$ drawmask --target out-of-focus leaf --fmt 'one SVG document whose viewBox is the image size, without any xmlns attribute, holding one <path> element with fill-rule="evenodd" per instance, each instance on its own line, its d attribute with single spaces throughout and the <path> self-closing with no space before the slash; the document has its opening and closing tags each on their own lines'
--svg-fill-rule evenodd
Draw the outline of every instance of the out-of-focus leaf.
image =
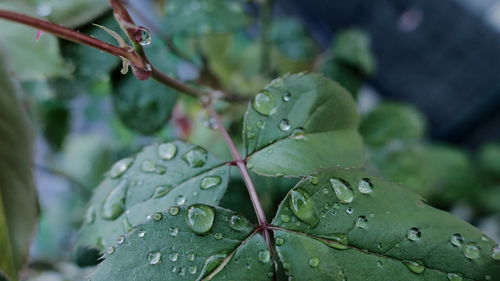
<svg viewBox="0 0 500 281">
<path fill-rule="evenodd" d="M 60 100 L 53 99 L 43 102 L 39 105 L 41 116 L 41 122 L 43 134 L 47 142 L 53 150 L 58 151 L 61 147 L 70 128 L 70 124 L 71 118 L 70 111 L 65 102 Z"/>
<path fill-rule="evenodd" d="M 500 143 L 489 143 L 482 146 L 479 152 L 479 163 L 482 169 L 500 179 Z"/>
<path fill-rule="evenodd" d="M 39 15 L 46 17 L 51 21 L 69 27 L 76 27 L 85 24 L 99 16 L 109 9 L 109 5 L 107 1 L 99 0 L 70 0 L 72 1 L 64 0 L 28 0 L 36 5 L 36 10 Z"/>
<path fill-rule="evenodd" d="M 338 61 L 359 70 L 363 75 L 372 75 L 375 69 L 375 61 L 372 52 L 370 39 L 363 31 L 356 29 L 349 29 L 338 34 L 332 47 L 333 57 Z"/>
<path fill-rule="evenodd" d="M 12 70 L 20 80 L 41 79 L 56 77 L 69 77 L 71 72 L 64 62 L 61 56 L 57 39 L 49 34 L 44 34 L 39 40 L 35 40 L 35 36 L 36 30 L 21 24 L 11 22 L 1 19 L 0 23 L 2 27 L 0 30 L 0 48 L 5 54 L 5 56 L 12 66 Z M 29 7 L 16 3 L 0 2 L 0 9 L 10 10 L 26 14 L 33 14 Z"/>
<path fill-rule="evenodd" d="M 144 148 L 142 152 L 133 157 L 120 160 L 112 167 L 107 176 L 95 190 L 88 209 L 80 238 L 80 244 L 95 246 L 102 250 L 113 243 L 117 236 L 127 233 L 131 227 L 143 222 L 155 212 L 163 211 L 168 206 L 198 203 L 211 204 L 218 204 L 226 189 L 229 176 L 229 166 L 218 160 L 201 147 L 177 141 L 166 144 L 152 145 Z"/>
<path fill-rule="evenodd" d="M 0 242 L 0 273 L 13 281 L 17 279 L 17 274 L 27 260 L 29 247 L 37 218 L 38 208 L 32 173 L 32 131 L 23 106 L 19 99 L 17 88 L 9 77 L 9 73 L 3 64 L 2 58 L 0 57 L 0 187 Z"/>
<path fill-rule="evenodd" d="M 165 34 L 170 35 L 176 34 L 177 35 L 198 36 L 210 33 L 223 33 L 231 31 L 243 26 L 249 21 L 245 14 L 242 1 L 238 0 L 221 1 L 219 0 L 170 0 L 165 2 L 165 6 L 162 12 L 162 30 Z"/>
<path fill-rule="evenodd" d="M 231 211 L 216 207 L 200 204 L 196 204 L 186 207 L 171 206 L 168 212 L 155 213 L 152 221 L 139 225 L 125 237 L 121 238 L 108 249 L 104 260 L 91 275 L 90 279 L 94 281 L 107 280 L 138 280 L 145 279 L 153 281 L 168 280 L 249 280 L 272 280 L 273 270 L 272 262 L 263 237 L 258 233 L 254 232 L 251 224 L 244 218 Z"/>
<path fill-rule="evenodd" d="M 370 176 L 360 171 L 347 169 L 324 170 L 326 171 L 303 180 L 290 192 L 282 203 L 273 223 L 279 227 L 274 232 L 279 256 L 289 276 L 296 280 L 349 280 L 353 281 L 418 280 L 495 280 L 500 278 L 500 261 L 493 255 L 498 247 L 495 242 L 481 233 L 478 229 L 448 213 L 426 205 L 418 195 L 403 188 L 396 184 Z"/>
<path fill-rule="evenodd" d="M 390 142 L 397 141 L 408 142 L 406 143 L 414 142 L 422 138 L 425 130 L 425 120 L 422 114 L 413 107 L 409 105 L 394 103 L 383 103 L 363 118 L 360 128 L 360 131 L 365 141 L 368 145 L 376 147 L 389 144 Z"/>
<path fill-rule="evenodd" d="M 363 163 L 363 148 L 360 136 L 357 131 L 358 123 L 358 117 L 355 103 L 350 94 L 343 89 L 340 85 L 318 74 L 298 74 L 276 79 L 263 90 L 255 96 L 248 108 L 244 123 L 244 139 L 248 157 L 247 164 L 257 173 L 267 175 L 285 175 L 292 176 L 309 174 L 322 168 L 342 166 L 343 167 L 360 167 Z"/>
<path fill-rule="evenodd" d="M 365 78 L 364 76 L 360 74 L 357 70 L 335 60 L 330 60 L 321 67 L 321 71 L 328 77 L 337 82 L 341 85 L 353 95 L 353 97 L 357 97 L 357 94 L 362 85 Z"/>
</svg>

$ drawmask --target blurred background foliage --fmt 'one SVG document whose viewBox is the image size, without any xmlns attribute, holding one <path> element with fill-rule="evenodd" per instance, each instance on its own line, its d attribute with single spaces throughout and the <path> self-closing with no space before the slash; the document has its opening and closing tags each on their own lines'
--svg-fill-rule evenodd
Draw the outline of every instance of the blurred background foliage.
<svg viewBox="0 0 500 281">
<path fill-rule="evenodd" d="M 420 91 L 427 86 L 416 89 L 411 68 L 419 66 L 418 61 L 406 61 L 407 68 L 388 69 L 388 54 L 378 43 L 383 30 L 369 30 L 362 21 L 324 21 L 323 25 L 309 19 L 306 11 L 302 14 L 294 12 L 308 1 L 285 1 L 158 0 L 154 1 L 128 1 L 128 7 L 136 22 L 149 28 L 153 41 L 145 47 L 146 53 L 156 67 L 180 80 L 251 97 L 272 79 L 284 74 L 306 71 L 317 71 L 337 81 L 357 99 L 362 119 L 360 130 L 366 145 L 366 170 L 402 184 L 418 193 L 434 206 L 450 211 L 479 227 L 495 240 L 500 241 L 500 139 L 489 133 L 473 144 L 448 137 L 440 138 L 434 124 L 447 121 L 427 112 L 443 110 L 430 99 L 424 107 L 410 103 Z M 138 81 L 131 75 L 120 75 L 120 60 L 96 50 L 58 39 L 45 33 L 35 41 L 35 30 L 0 19 L 0 52 L 7 58 L 12 76 L 19 82 L 24 94 L 24 101 L 36 126 L 36 177 L 41 205 L 41 218 L 31 252 L 30 266 L 23 280 L 81 280 L 97 261 L 98 254 L 75 248 L 74 244 L 86 204 L 93 189 L 113 162 L 138 150 L 142 145 L 178 138 L 203 146 L 220 158 L 230 161 L 230 154 L 210 117 L 196 101 L 164 87 L 153 80 Z M 105 0 L 0 0 L 0 8 L 17 11 L 49 19 L 111 43 L 113 39 L 92 22 L 120 32 Z M 299 180 L 291 178 L 268 178 L 252 174 L 267 213 L 271 216 L 286 193 Z M 419 27 L 425 19 L 422 11 L 429 8 L 426 1 L 411 1 L 411 5 L 393 1 L 384 1 L 403 11 L 398 21 L 391 23 L 403 34 L 419 36 Z M 255 218 L 243 181 L 233 168 L 232 180 L 222 205 L 240 212 L 249 218 Z M 241 131 L 243 114 L 247 104 L 220 101 L 216 106 L 239 148 L 243 151 Z M 445 86 L 435 94 L 451 97 L 467 96 L 468 92 L 448 92 Z M 396 78 L 409 77 L 407 85 L 390 82 L 393 73 Z M 394 95 L 394 85 L 398 85 L 404 95 Z M 468 6 L 460 6 L 460 12 L 472 14 Z M 469 127 L 460 134 L 475 134 Z M 458 110 L 453 118 L 467 112 Z M 360 14 L 368 13 L 362 4 Z M 338 10 L 350 11 L 348 5 Z M 414 56 L 409 51 L 403 58 Z"/>
</svg>

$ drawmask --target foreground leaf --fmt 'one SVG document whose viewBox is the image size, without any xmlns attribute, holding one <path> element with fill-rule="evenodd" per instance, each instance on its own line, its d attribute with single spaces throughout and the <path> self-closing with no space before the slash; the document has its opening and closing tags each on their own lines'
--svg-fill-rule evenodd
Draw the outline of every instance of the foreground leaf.
<svg viewBox="0 0 500 281">
<path fill-rule="evenodd" d="M 290 276 L 297 280 L 349 280 L 353 281 L 418 280 L 448 281 L 453 280 L 498 280 L 500 276 L 500 261 L 498 245 L 471 225 L 443 211 L 435 209 L 425 204 L 420 197 L 396 184 L 372 177 L 360 171 L 336 169 L 324 171 L 320 174 L 303 180 L 289 193 L 281 205 L 273 224 L 279 226 L 275 232 L 279 255 Z"/>
<path fill-rule="evenodd" d="M 298 74 L 276 79 L 256 96 L 248 107 L 244 123 L 244 136 L 248 159 L 248 164 L 256 173 L 268 175 L 305 175 L 323 168 L 340 166 L 345 167 L 362 166 L 363 158 L 362 140 L 357 132 L 358 122 L 358 117 L 355 103 L 349 93 L 336 83 L 318 74 Z"/>
<path fill-rule="evenodd" d="M 27 260 L 28 252 L 38 213 L 38 208 L 35 188 L 32 175 L 32 132 L 22 104 L 18 98 L 16 88 L 9 78 L 9 75 L 0 57 L 0 202 L 0 276 L 5 275 L 12 280 L 17 280 L 17 274 Z"/>
<path fill-rule="evenodd" d="M 127 233 L 131 227 L 143 222 L 155 212 L 162 211 L 175 204 L 180 205 L 197 203 L 218 204 L 226 189 L 229 175 L 229 167 L 208 153 L 203 148 L 176 141 L 167 144 L 153 145 L 144 148 L 142 152 L 133 157 L 120 160 L 112 167 L 107 176 L 96 189 L 87 212 L 80 239 L 81 244 L 95 246 L 102 250 L 111 244 L 117 236 Z"/>
<path fill-rule="evenodd" d="M 249 280 L 272 280 L 272 263 L 264 240 L 262 236 L 253 232 L 253 228 L 246 219 L 231 211 L 206 205 L 197 204 L 185 208 L 171 207 L 168 212 L 156 213 L 151 221 L 137 227 L 125 237 L 118 237 L 117 245 L 109 248 L 104 260 L 90 277 L 91 281 L 110 280 L 148 280 L 152 281 L 169 280 Z M 203 234 L 198 233 L 200 229 L 204 230 Z"/>
</svg>

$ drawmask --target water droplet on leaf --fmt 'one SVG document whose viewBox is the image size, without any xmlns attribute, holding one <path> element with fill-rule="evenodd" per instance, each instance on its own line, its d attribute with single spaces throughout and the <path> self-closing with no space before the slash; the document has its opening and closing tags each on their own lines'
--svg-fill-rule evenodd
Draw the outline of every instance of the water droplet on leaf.
<svg viewBox="0 0 500 281">
<path fill-rule="evenodd" d="M 162 220 L 163 216 L 160 212 L 155 212 L 157 213 L 154 213 L 152 217 L 154 221 L 158 221 Z"/>
<path fill-rule="evenodd" d="M 287 91 L 284 95 L 283 93 L 282 100 L 285 102 L 290 101 L 291 97 L 292 96 L 290 92 Z"/>
<path fill-rule="evenodd" d="M 116 240 L 118 244 L 122 244 L 124 242 L 125 238 L 125 236 L 123 235 L 119 235 L 121 236 L 118 236 Z"/>
<path fill-rule="evenodd" d="M 186 198 L 182 195 L 178 195 L 175 199 L 175 203 L 180 206 L 185 204 L 186 202 Z"/>
<path fill-rule="evenodd" d="M 410 261 L 405 261 L 404 263 L 408 269 L 414 273 L 419 274 L 423 273 L 425 269 L 425 267 L 421 264 L 416 262 Z"/>
<path fill-rule="evenodd" d="M 290 126 L 291 127 L 288 119 L 282 119 L 279 124 L 279 127 L 281 131 L 286 131 L 290 130 Z"/>
<path fill-rule="evenodd" d="M 106 253 L 109 255 L 113 254 L 115 250 L 116 249 L 112 246 L 111 246 L 107 249 Z"/>
<path fill-rule="evenodd" d="M 172 188 L 172 186 L 168 185 L 161 185 L 156 187 L 154 192 L 152 198 L 160 198 L 164 196 L 169 193 Z"/>
<path fill-rule="evenodd" d="M 363 194 L 370 194 L 373 190 L 373 185 L 371 181 L 367 178 L 363 178 L 358 184 L 358 191 Z"/>
<path fill-rule="evenodd" d="M 203 191 L 204 190 L 217 186 L 222 182 L 222 178 L 219 176 L 207 176 L 201 180 L 200 187 Z"/>
<path fill-rule="evenodd" d="M 270 254 L 268 250 L 260 250 L 258 253 L 258 258 L 260 262 L 265 263 L 269 262 L 270 260 Z"/>
<path fill-rule="evenodd" d="M 197 168 L 200 167 L 204 166 L 207 160 L 207 151 L 203 148 L 199 147 L 195 147 L 187 152 L 182 156 L 182 159 L 191 167 Z"/>
<path fill-rule="evenodd" d="M 169 256 L 170 261 L 174 262 L 177 261 L 178 257 L 178 253 L 176 252 L 172 252 L 174 253 L 170 253 Z"/>
<path fill-rule="evenodd" d="M 340 203 L 347 204 L 347 203 L 351 203 L 353 200 L 354 196 L 353 192 L 348 183 L 341 179 L 337 178 L 330 178 L 330 183 Z"/>
<path fill-rule="evenodd" d="M 418 228 L 414 227 L 410 229 L 409 229 L 407 233 L 407 238 L 412 241 L 416 241 L 420 240 L 421 236 L 421 232 Z"/>
<path fill-rule="evenodd" d="M 177 148 L 175 144 L 173 143 L 163 143 L 165 144 L 160 144 L 158 147 L 158 153 L 159 157 L 165 160 L 169 160 L 176 156 Z"/>
<path fill-rule="evenodd" d="M 159 264 L 161 261 L 161 254 L 158 252 L 150 252 L 147 257 L 149 262 L 149 264 L 154 265 Z"/>
<path fill-rule="evenodd" d="M 366 216 L 361 216 L 357 218 L 355 226 L 359 228 L 366 228 L 367 226 L 367 220 Z"/>
<path fill-rule="evenodd" d="M 95 221 L 96 213 L 95 215 L 95 210 L 94 206 L 90 206 L 87 210 L 85 216 L 85 221 L 87 224 L 91 224 Z"/>
<path fill-rule="evenodd" d="M 215 216 L 215 211 L 213 207 L 207 205 L 197 204 L 189 206 L 186 212 L 186 222 L 188 226 L 194 233 L 199 234 L 205 234 L 211 230 Z"/>
<path fill-rule="evenodd" d="M 310 266 L 314 268 L 318 266 L 319 266 L 320 261 L 319 258 L 315 257 L 311 257 L 313 258 L 310 258 L 308 262 Z"/>
<path fill-rule="evenodd" d="M 175 206 L 173 206 L 169 208 L 169 211 L 170 215 L 175 216 L 179 213 L 180 210 L 179 207 Z"/>
<path fill-rule="evenodd" d="M 460 275 L 453 273 L 448 273 L 447 276 L 449 280 L 450 281 L 462 281 L 462 277 Z"/>
<path fill-rule="evenodd" d="M 170 228 L 169 230 L 169 234 L 172 236 L 177 236 L 178 232 L 178 229 L 176 228 Z"/>
<path fill-rule="evenodd" d="M 236 230 L 241 231 L 245 230 L 245 226 L 247 225 L 247 220 L 238 215 L 232 215 L 230 219 L 230 227 Z"/>
<path fill-rule="evenodd" d="M 464 248 L 464 255 L 469 259 L 476 259 L 480 257 L 480 250 L 478 246 L 476 244 L 472 243 L 468 243 Z"/>
<path fill-rule="evenodd" d="M 132 158 L 127 158 L 120 160 L 114 164 L 110 171 L 110 174 L 111 178 L 116 178 L 120 177 L 123 173 L 125 173 L 132 164 L 134 161 L 134 159 Z"/>
<path fill-rule="evenodd" d="M 125 197 L 128 184 L 126 181 L 121 181 L 106 197 L 103 203 L 101 210 L 101 216 L 105 219 L 109 220 L 113 220 L 120 216 L 125 210 Z"/>
<path fill-rule="evenodd" d="M 276 101 L 273 95 L 267 90 L 263 90 L 255 96 L 252 102 L 252 105 L 255 110 L 259 113 L 263 115 L 268 116 L 272 114 L 276 111 Z"/>
<path fill-rule="evenodd" d="M 138 230 L 138 237 L 143 238 L 145 235 L 145 231 L 144 230 L 140 230 L 139 232 Z"/>
<path fill-rule="evenodd" d="M 281 246 L 285 243 L 285 239 L 281 237 L 276 237 L 275 240 L 275 242 L 277 246 Z"/>
<path fill-rule="evenodd" d="M 314 209 L 314 203 L 310 196 L 303 189 L 298 188 L 290 191 L 290 198 L 289 205 L 292 211 L 299 219 L 307 224 L 311 227 L 315 227 L 319 222 L 319 218 L 316 213 Z"/>
<path fill-rule="evenodd" d="M 458 247 L 462 246 L 463 242 L 463 236 L 461 234 L 455 233 L 457 234 L 453 234 L 450 238 L 450 241 L 452 245 Z"/>
<path fill-rule="evenodd" d="M 495 260 L 500 260 L 500 245 L 496 245 L 492 250 L 492 252 L 491 257 Z"/>
</svg>

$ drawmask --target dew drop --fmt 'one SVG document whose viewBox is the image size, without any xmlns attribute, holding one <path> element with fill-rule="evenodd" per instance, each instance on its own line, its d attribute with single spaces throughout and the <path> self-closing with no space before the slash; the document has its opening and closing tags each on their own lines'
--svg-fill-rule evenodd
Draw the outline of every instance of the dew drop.
<svg viewBox="0 0 500 281">
<path fill-rule="evenodd" d="M 207 176 L 201 180 L 200 187 L 203 191 L 204 190 L 217 186 L 222 183 L 222 178 L 219 176 Z"/>
<path fill-rule="evenodd" d="M 460 275 L 453 273 L 448 273 L 447 276 L 449 280 L 450 281 L 462 281 L 462 277 Z"/>
<path fill-rule="evenodd" d="M 134 159 L 132 158 L 127 158 L 120 160 L 114 164 L 110 171 L 110 174 L 111 178 L 116 178 L 120 177 L 123 173 L 125 173 L 132 164 L 134 161 Z"/>
<path fill-rule="evenodd" d="M 319 182 L 319 178 L 316 176 L 312 176 L 309 178 L 309 182 L 314 185 L 317 185 Z"/>
<path fill-rule="evenodd" d="M 319 222 L 319 218 L 316 213 L 314 209 L 314 203 L 308 194 L 303 190 L 299 188 L 290 190 L 290 196 L 289 205 L 291 209 L 295 216 L 296 216 L 302 221 L 307 224 L 311 227 L 315 227 Z"/>
<path fill-rule="evenodd" d="M 150 32 L 149 31 L 149 30 L 144 27 L 140 26 L 137 27 L 136 35 L 136 39 L 139 44 L 143 46 L 145 46 L 150 45 L 152 41 L 152 37 Z"/>
<path fill-rule="evenodd" d="M 346 214 L 350 214 L 349 215 L 353 214 L 353 210 L 354 211 L 352 208 L 348 208 L 345 210 Z"/>
<path fill-rule="evenodd" d="M 242 231 L 246 229 L 247 223 L 246 219 L 238 215 L 232 215 L 230 219 L 230 224 L 231 228 L 236 229 L 234 230 Z"/>
<path fill-rule="evenodd" d="M 95 210 L 94 206 L 90 206 L 87 210 L 85 216 L 85 221 L 87 224 L 91 224 L 95 221 L 96 213 L 95 215 Z"/>
<path fill-rule="evenodd" d="M 358 184 L 358 191 L 363 194 L 370 194 L 373 190 L 373 185 L 369 178 L 363 178 Z"/>
<path fill-rule="evenodd" d="M 265 263 L 269 262 L 270 260 L 270 254 L 268 250 L 260 250 L 258 253 L 258 258 L 260 262 Z"/>
<path fill-rule="evenodd" d="M 154 161 L 150 160 L 144 160 L 142 163 L 141 168 L 143 172 L 149 173 L 153 173 L 162 174 L 166 173 L 166 167 L 161 165 L 157 165 Z"/>
<path fill-rule="evenodd" d="M 259 113 L 263 115 L 268 116 L 272 114 L 276 111 L 276 101 L 273 95 L 267 90 L 263 90 L 255 96 L 252 102 L 252 105 L 255 110 Z"/>
<path fill-rule="evenodd" d="M 215 233 L 214 235 L 215 239 L 219 240 L 223 238 L 223 237 L 222 233 Z"/>
<path fill-rule="evenodd" d="M 127 217 L 125 217 L 122 221 L 122 225 L 124 232 L 128 233 L 129 232 L 132 230 L 132 226 Z"/>
<path fill-rule="evenodd" d="M 138 237 L 143 238 L 145 235 L 145 231 L 144 230 L 140 230 L 139 232 L 138 230 Z"/>
<path fill-rule="evenodd" d="M 164 196 L 169 193 L 172 188 L 172 186 L 170 185 L 161 185 L 156 187 L 154 192 L 152 198 L 160 198 Z"/>
<path fill-rule="evenodd" d="M 205 234 L 210 231 L 213 225 L 214 220 L 215 216 L 215 211 L 213 207 L 207 205 L 197 204 L 189 206 L 186 212 L 186 221 L 187 225 L 194 233 L 199 234 Z"/>
<path fill-rule="evenodd" d="M 283 222 L 288 223 L 290 221 L 290 217 L 287 215 L 283 215 L 285 214 L 281 215 L 281 219 Z"/>
<path fill-rule="evenodd" d="M 189 166 L 194 168 L 203 167 L 205 164 L 207 160 L 208 153 L 207 152 L 204 148 L 200 147 L 196 147 L 186 152 L 182 157 L 182 158 Z"/>
<path fill-rule="evenodd" d="M 299 128 L 294 129 L 291 136 L 292 138 L 297 140 L 302 139 L 306 138 L 305 137 L 305 133 L 303 128 L 299 127 Z"/>
<path fill-rule="evenodd" d="M 421 236 L 421 232 L 418 228 L 414 227 L 410 229 L 409 229 L 407 233 L 407 238 L 412 241 L 416 241 L 420 240 Z"/>
<path fill-rule="evenodd" d="M 367 226 L 367 221 L 368 221 L 366 217 L 367 216 L 361 216 L 357 218 L 355 226 L 359 228 L 366 228 Z"/>
<path fill-rule="evenodd" d="M 172 252 L 174 253 L 170 253 L 169 256 L 169 260 L 173 262 L 177 261 L 178 260 L 178 256 L 179 256 L 177 252 Z"/>
<path fill-rule="evenodd" d="M 170 228 L 169 231 L 169 235 L 173 236 L 177 236 L 178 232 L 178 229 L 176 228 Z"/>
<path fill-rule="evenodd" d="M 500 260 L 500 245 L 496 245 L 492 250 L 492 252 L 491 257 L 495 260 Z"/>
<path fill-rule="evenodd" d="M 290 126 L 291 127 L 288 119 L 282 119 L 279 124 L 279 128 L 280 130 L 285 132 L 286 131 L 290 130 Z"/>
<path fill-rule="evenodd" d="M 195 257 L 195 254 L 192 252 L 188 252 L 186 255 L 188 260 L 190 261 L 194 261 Z"/>
<path fill-rule="evenodd" d="M 284 95 L 283 93 L 282 100 L 285 102 L 291 101 L 290 100 L 292 96 L 291 93 L 287 91 Z"/>
<path fill-rule="evenodd" d="M 319 266 L 320 261 L 319 258 L 315 257 L 311 257 L 313 258 L 310 258 L 308 262 L 309 266 L 313 267 L 314 268 L 318 266 Z"/>
<path fill-rule="evenodd" d="M 163 217 L 162 213 L 158 212 L 154 213 L 152 217 L 154 221 L 161 221 Z"/>
<path fill-rule="evenodd" d="M 176 145 L 173 143 L 163 143 L 158 146 L 158 153 L 159 157 L 165 160 L 171 160 L 176 155 L 177 149 Z"/>
<path fill-rule="evenodd" d="M 330 183 L 339 201 L 344 204 L 351 203 L 353 200 L 354 196 L 353 192 L 348 183 L 341 179 L 337 178 L 330 178 Z"/>
<path fill-rule="evenodd" d="M 480 257 L 480 250 L 478 246 L 476 244 L 472 243 L 467 243 L 469 244 L 466 244 L 463 250 L 464 252 L 465 257 L 466 257 L 469 259 L 476 259 Z"/>
<path fill-rule="evenodd" d="M 115 248 L 112 246 L 110 246 L 106 251 L 107 254 L 110 255 L 114 253 L 115 252 Z"/>
<path fill-rule="evenodd" d="M 190 266 L 188 269 L 189 273 L 192 274 L 196 274 L 197 272 L 197 267 L 195 266 Z"/>
<path fill-rule="evenodd" d="M 170 215 L 175 216 L 179 213 L 180 209 L 180 208 L 176 206 L 173 206 L 169 208 L 169 211 Z"/>
<path fill-rule="evenodd" d="M 149 262 L 149 264 L 154 265 L 159 264 L 161 261 L 161 254 L 158 252 L 150 252 L 147 257 Z"/>
<path fill-rule="evenodd" d="M 377 267 L 382 268 L 383 267 L 383 263 L 381 261 L 377 261 L 376 265 L 377 263 Z"/>
<path fill-rule="evenodd" d="M 186 202 L 186 198 L 182 195 L 178 195 L 175 199 L 175 203 L 180 206 L 185 204 Z"/>
<path fill-rule="evenodd" d="M 275 242 L 277 246 L 281 246 L 285 243 L 285 239 L 281 237 L 276 237 L 275 240 Z"/>
<path fill-rule="evenodd" d="M 452 245 L 458 247 L 462 246 L 464 240 L 462 235 L 457 233 L 455 234 L 454 234 L 450 237 L 450 241 Z"/>
<path fill-rule="evenodd" d="M 405 261 L 404 263 L 408 269 L 414 273 L 419 274 L 423 273 L 425 269 L 425 267 L 421 264 L 417 262 L 409 261 Z"/>
<path fill-rule="evenodd" d="M 120 215 L 124 213 L 125 209 L 125 197 L 127 189 L 128 183 L 125 181 L 121 181 L 106 197 L 103 203 L 101 210 L 101 214 L 102 218 L 109 220 L 113 220 L 120 216 Z"/>
</svg>

